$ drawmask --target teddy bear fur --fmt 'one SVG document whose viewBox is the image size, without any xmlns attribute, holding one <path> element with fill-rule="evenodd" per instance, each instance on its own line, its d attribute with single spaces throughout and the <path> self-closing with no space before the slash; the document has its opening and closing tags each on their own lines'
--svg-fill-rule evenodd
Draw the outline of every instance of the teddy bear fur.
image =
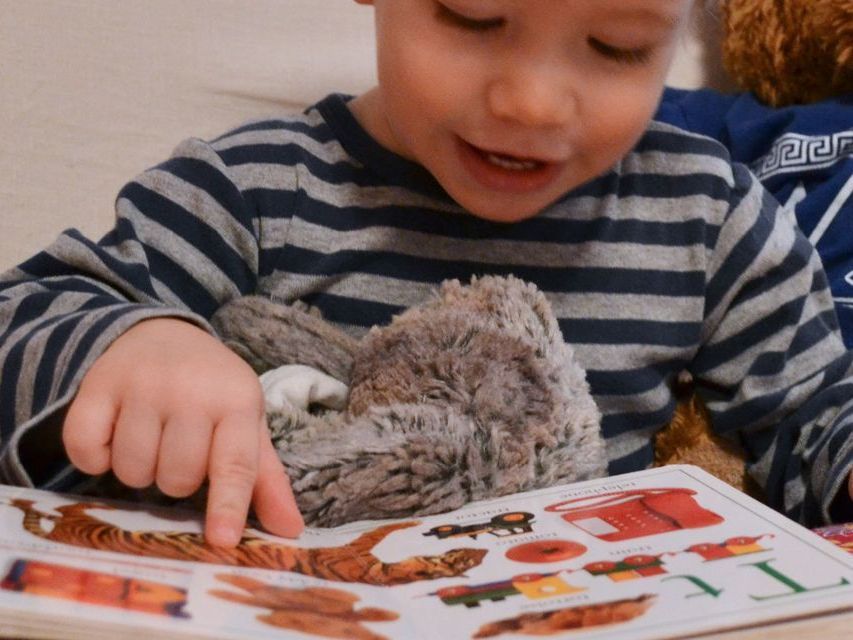
<svg viewBox="0 0 853 640">
<path fill-rule="evenodd" d="M 725 438 L 713 432 L 710 414 L 704 402 L 696 392 L 690 374 L 682 373 L 675 382 L 674 391 L 677 402 L 673 417 L 669 424 L 655 435 L 655 466 L 664 466 L 670 464 L 689 464 L 698 466 L 719 479 L 759 500 L 763 499 L 762 491 L 753 478 L 747 473 L 743 448 L 733 440 Z"/>
<path fill-rule="evenodd" d="M 349 385 L 349 393 L 345 410 L 285 407 L 268 413 L 268 422 L 275 446 L 290 478 L 299 507 L 308 524 L 327 527 L 354 520 L 396 517 L 444 512 L 476 500 L 606 475 L 606 459 L 600 429 L 600 414 L 590 394 L 584 371 L 577 365 L 542 292 L 518 279 L 489 276 L 473 280 L 469 286 L 452 280 L 443 284 L 436 298 L 400 314 L 387 326 L 374 328 L 358 341 L 303 308 L 281 305 L 261 296 L 235 298 L 216 313 L 212 322 L 223 341 L 261 373 L 288 364 L 307 364 Z"/>
<path fill-rule="evenodd" d="M 719 0 L 723 29 L 722 54 L 724 67 L 733 80 L 741 89 L 753 92 L 763 102 L 772 107 L 812 103 L 835 96 L 853 93 L 853 0 Z"/>
</svg>

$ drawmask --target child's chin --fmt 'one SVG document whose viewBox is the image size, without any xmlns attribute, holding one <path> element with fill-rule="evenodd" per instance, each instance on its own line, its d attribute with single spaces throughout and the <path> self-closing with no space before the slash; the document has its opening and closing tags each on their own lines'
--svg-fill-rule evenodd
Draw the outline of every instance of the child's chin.
<svg viewBox="0 0 853 640">
<path fill-rule="evenodd" d="M 497 207 L 486 209 L 481 211 L 468 209 L 469 213 L 474 216 L 489 221 L 508 224 L 521 222 L 537 215 L 544 207 L 537 208 L 528 210 L 528 209 L 516 211 L 498 206 Z"/>
<path fill-rule="evenodd" d="M 502 194 L 477 202 L 468 202 L 460 201 L 461 206 L 469 213 L 475 217 L 494 222 L 503 223 L 518 223 L 536 216 L 552 203 L 541 199 L 532 199 L 528 202 L 513 201 L 518 199 L 506 194 Z"/>
</svg>

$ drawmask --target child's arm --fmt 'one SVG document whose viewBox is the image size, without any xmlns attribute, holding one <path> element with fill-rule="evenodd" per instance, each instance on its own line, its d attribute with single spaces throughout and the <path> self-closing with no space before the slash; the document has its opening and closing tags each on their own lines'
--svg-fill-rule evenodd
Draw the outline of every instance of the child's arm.
<svg viewBox="0 0 853 640">
<path fill-rule="evenodd" d="M 171 160 L 139 177 L 122 191 L 116 205 L 118 216 L 115 228 L 96 245 L 72 230 L 62 235 L 50 248 L 0 277 L 0 475 L 5 482 L 72 491 L 83 479 L 62 455 L 48 455 L 59 436 L 51 429 L 76 397 L 81 407 L 98 394 L 111 394 L 112 408 L 125 407 L 129 394 L 115 391 L 133 373 L 151 369 L 151 357 L 181 354 L 180 347 L 191 342 L 184 331 L 174 330 L 170 338 L 144 337 L 149 350 L 123 350 L 156 318 L 174 318 L 193 331 L 197 344 L 204 338 L 206 355 L 235 369 L 202 371 L 202 359 L 193 359 L 196 378 L 190 381 L 175 358 L 158 373 L 160 388 L 209 389 L 209 394 L 236 402 L 253 402 L 259 391 L 252 387 L 249 399 L 239 399 L 250 385 L 244 382 L 236 389 L 228 387 L 230 374 L 244 380 L 245 366 L 219 352 L 207 320 L 227 299 L 255 291 L 261 257 L 254 211 L 230 176 L 230 170 L 211 147 L 196 140 L 181 145 Z M 260 510 L 269 493 L 266 481 L 280 472 L 263 471 L 255 501 Z M 251 439 L 242 464 L 257 468 L 257 452 L 267 450 Z M 150 394 L 160 416 L 171 415 L 164 395 Z M 233 499 L 233 513 L 245 509 L 246 479 L 239 499 Z M 188 414 L 196 415 L 205 409 L 188 401 L 184 406 Z M 204 428 L 215 428 L 209 440 L 218 443 L 213 415 Z M 101 433 L 89 434 L 104 443 L 106 418 L 100 424 Z M 114 362 L 101 370 L 110 374 L 99 374 L 94 364 Z M 72 425 L 66 436 L 79 448 Z M 287 484 L 281 481 L 280 495 L 287 495 Z M 103 460 L 91 469 L 104 469 Z M 211 500 L 224 493 L 216 489 Z M 79 424 L 72 413 L 70 425 Z M 257 420 L 252 426 L 259 433 Z"/>
<path fill-rule="evenodd" d="M 831 295 L 817 253 L 755 179 L 741 167 L 736 167 L 729 214 L 724 220 L 709 259 L 703 344 L 690 367 L 694 377 L 703 385 L 716 431 L 740 438 L 750 457 L 750 470 L 765 488 L 770 504 L 808 525 L 853 516 L 848 482 L 853 466 L 853 352 L 846 352 L 839 333 Z"/>
</svg>

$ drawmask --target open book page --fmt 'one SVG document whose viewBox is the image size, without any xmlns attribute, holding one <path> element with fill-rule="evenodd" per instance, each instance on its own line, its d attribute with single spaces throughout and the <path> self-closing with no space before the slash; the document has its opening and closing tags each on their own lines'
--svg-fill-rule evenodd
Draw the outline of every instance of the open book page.
<svg viewBox="0 0 853 640">
<path fill-rule="evenodd" d="M 400 521 L 361 522 L 334 529 L 308 529 L 298 540 L 284 540 L 249 529 L 237 550 L 216 549 L 203 544 L 198 516 L 167 510 L 149 510 L 24 489 L 0 486 L 0 635 L 52 638 L 151 638 L 158 632 L 173 638 L 391 638 L 410 639 L 558 637 L 624 639 L 680 637 L 853 608 L 853 556 L 692 466 L 672 466 L 476 503 L 447 514 Z"/>
</svg>

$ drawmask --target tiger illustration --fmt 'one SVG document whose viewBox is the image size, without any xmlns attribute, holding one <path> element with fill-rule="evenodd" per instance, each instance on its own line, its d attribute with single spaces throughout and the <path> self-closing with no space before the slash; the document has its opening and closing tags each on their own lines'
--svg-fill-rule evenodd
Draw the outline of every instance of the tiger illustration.
<svg viewBox="0 0 853 640">
<path fill-rule="evenodd" d="M 39 511 L 32 500 L 14 499 L 9 503 L 23 512 L 23 528 L 31 534 L 53 542 L 94 549 L 142 556 L 288 571 L 336 582 L 360 583 L 378 586 L 390 586 L 463 575 L 465 571 L 479 565 L 488 551 L 482 549 L 458 548 L 433 556 L 415 556 L 394 562 L 383 562 L 371 550 L 390 533 L 417 525 L 416 521 L 390 523 L 364 533 L 349 543 L 336 547 L 302 548 L 268 540 L 246 533 L 235 548 L 214 547 L 206 543 L 201 533 L 173 531 L 129 531 L 86 513 L 88 509 L 112 509 L 108 505 L 86 502 L 57 507 L 58 516 Z M 45 520 L 52 523 L 52 527 L 42 527 Z"/>
</svg>

